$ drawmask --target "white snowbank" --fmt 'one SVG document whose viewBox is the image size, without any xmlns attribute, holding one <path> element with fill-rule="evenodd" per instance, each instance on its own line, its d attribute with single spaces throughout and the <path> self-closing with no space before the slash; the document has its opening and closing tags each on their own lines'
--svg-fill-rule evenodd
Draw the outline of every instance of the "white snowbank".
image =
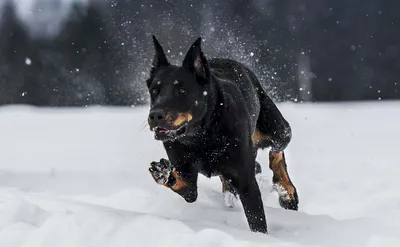
<svg viewBox="0 0 400 247">
<path fill-rule="evenodd" d="M 267 152 L 260 153 L 258 159 L 263 166 L 263 174 L 258 178 L 263 194 L 269 229 L 269 235 L 256 234 L 249 231 L 240 202 L 232 210 L 224 207 L 219 180 L 201 177 L 199 184 L 199 199 L 195 204 L 188 204 L 176 194 L 154 183 L 147 171 L 150 162 L 166 156 L 161 144 L 154 141 L 146 123 L 147 108 L 102 108 L 96 107 L 85 109 L 39 109 L 28 107 L 0 107 L 0 246 L 48 247 L 155 246 L 302 246 L 353 247 L 400 246 L 400 171 L 397 152 L 400 135 L 400 103 L 383 103 L 346 104 L 334 105 L 327 104 L 307 105 L 284 104 L 279 106 L 293 127 L 293 140 L 287 151 L 288 169 L 299 192 L 300 200 L 299 212 L 285 211 L 279 207 L 276 194 L 271 192 L 271 173 L 268 168 Z"/>
</svg>

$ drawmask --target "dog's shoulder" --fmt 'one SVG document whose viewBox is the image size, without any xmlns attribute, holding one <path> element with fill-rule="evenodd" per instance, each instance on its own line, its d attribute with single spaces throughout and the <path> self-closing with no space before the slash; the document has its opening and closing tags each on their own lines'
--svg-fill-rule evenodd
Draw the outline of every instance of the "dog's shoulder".
<svg viewBox="0 0 400 247">
<path fill-rule="evenodd" d="M 257 118 L 252 116 L 258 116 L 259 108 L 259 97 L 257 89 L 259 83 L 248 67 L 237 61 L 229 59 L 215 58 L 210 60 L 209 64 L 210 70 L 214 81 L 212 82 L 218 85 L 218 90 L 224 103 L 224 117 L 227 118 L 228 122 L 236 123 L 239 118 L 243 123 L 247 122 L 243 119 L 248 119 L 254 125 Z"/>
<path fill-rule="evenodd" d="M 247 66 L 242 63 L 235 60 L 229 59 L 218 58 L 214 58 L 209 61 L 209 65 L 210 71 L 214 80 L 218 83 L 225 87 L 237 87 L 241 90 L 251 87 L 255 84 L 254 77 L 251 70 Z"/>
<path fill-rule="evenodd" d="M 247 69 L 245 65 L 235 60 L 222 58 L 214 58 L 209 61 L 209 63 L 210 71 L 218 78 L 234 81 L 242 74 L 247 72 Z"/>
</svg>

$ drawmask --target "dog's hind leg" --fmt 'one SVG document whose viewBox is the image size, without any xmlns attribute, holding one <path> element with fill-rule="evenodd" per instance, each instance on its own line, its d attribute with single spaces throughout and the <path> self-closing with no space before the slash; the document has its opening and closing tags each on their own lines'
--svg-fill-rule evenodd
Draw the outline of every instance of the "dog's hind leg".
<svg viewBox="0 0 400 247">
<path fill-rule="evenodd" d="M 276 152 L 270 151 L 269 157 L 270 163 L 269 165 L 271 170 L 273 171 L 273 177 L 274 189 L 278 192 L 279 196 L 279 202 L 282 208 L 293 210 L 298 210 L 298 203 L 299 203 L 297 191 L 291 180 L 287 171 L 287 166 L 286 164 L 284 152 Z"/>
<path fill-rule="evenodd" d="M 273 102 L 264 92 L 260 97 L 261 109 L 258 121 L 257 122 L 257 128 L 252 137 L 254 147 L 263 149 L 271 146 L 271 150 L 269 154 L 269 166 L 273 173 L 273 180 L 274 188 L 279 194 L 279 201 L 282 208 L 293 210 L 297 210 L 299 201 L 297 191 L 291 180 L 287 170 L 287 166 L 285 158 L 284 151 L 291 139 L 291 129 L 287 121 L 283 117 Z"/>
<path fill-rule="evenodd" d="M 237 193 L 231 184 L 230 180 L 227 179 L 221 175 L 219 176 L 222 184 L 222 191 L 223 195 L 224 203 L 226 207 L 232 208 L 236 205 L 238 198 Z"/>
</svg>

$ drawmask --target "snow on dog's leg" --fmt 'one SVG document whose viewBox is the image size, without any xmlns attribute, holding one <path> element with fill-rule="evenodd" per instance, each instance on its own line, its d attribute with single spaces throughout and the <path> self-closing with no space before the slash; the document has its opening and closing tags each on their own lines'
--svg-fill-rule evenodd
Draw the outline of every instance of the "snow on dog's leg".
<svg viewBox="0 0 400 247">
<path fill-rule="evenodd" d="M 234 208 L 238 200 L 236 195 L 233 193 L 229 191 L 224 191 L 226 192 L 223 192 L 224 205 L 229 208 Z"/>
<path fill-rule="evenodd" d="M 171 174 L 174 170 L 169 161 L 164 159 L 161 159 L 160 162 L 152 162 L 150 167 L 149 170 L 155 182 L 161 185 L 165 185 L 169 182 Z"/>
<path fill-rule="evenodd" d="M 224 204 L 226 207 L 233 208 L 236 204 L 238 200 L 237 194 L 233 187 L 231 186 L 230 181 L 226 179 L 222 176 L 220 176 L 220 177 L 222 184 L 222 189 Z"/>
</svg>

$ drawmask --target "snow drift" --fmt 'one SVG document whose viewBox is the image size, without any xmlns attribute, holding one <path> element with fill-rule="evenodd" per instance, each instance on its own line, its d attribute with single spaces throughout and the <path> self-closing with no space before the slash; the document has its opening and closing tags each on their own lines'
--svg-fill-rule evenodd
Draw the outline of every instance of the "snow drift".
<svg viewBox="0 0 400 247">
<path fill-rule="evenodd" d="M 398 126 L 400 119 L 400 102 L 332 105 L 328 104 L 284 104 L 278 105 L 293 127 L 293 140 L 287 150 L 288 169 L 299 191 L 300 203 L 299 212 L 285 211 L 279 207 L 277 195 L 271 191 L 271 173 L 268 168 L 268 151 L 260 152 L 258 159 L 263 167 L 263 173 L 258 179 L 262 192 L 267 215 L 269 235 L 250 233 L 240 203 L 233 210 L 224 207 L 218 178 L 208 179 L 200 176 L 198 202 L 189 205 L 176 194 L 154 183 L 147 171 L 150 162 L 165 156 L 162 145 L 154 140 L 146 124 L 147 108 L 128 108 L 44 109 L 11 106 L 0 108 L 0 247 L 24 246 L 31 247 L 148 246 L 298 246 L 357 247 L 400 246 L 400 187 L 397 142 L 400 137 Z"/>
</svg>

